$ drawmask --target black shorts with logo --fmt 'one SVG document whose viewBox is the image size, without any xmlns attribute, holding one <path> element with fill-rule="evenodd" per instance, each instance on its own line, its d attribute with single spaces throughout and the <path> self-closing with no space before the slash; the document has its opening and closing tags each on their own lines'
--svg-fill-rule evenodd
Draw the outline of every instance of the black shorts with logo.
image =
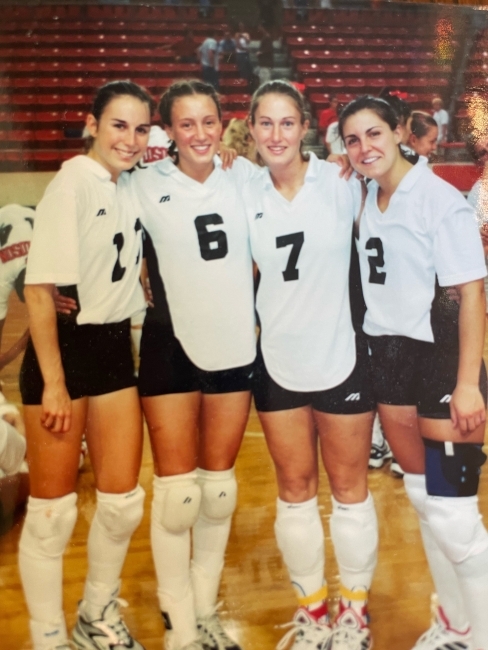
<svg viewBox="0 0 488 650">
<path fill-rule="evenodd" d="M 328 390 L 308 392 L 303 392 L 287 390 L 276 383 L 269 374 L 266 368 L 260 344 L 258 350 L 253 378 L 253 394 L 257 410 L 263 412 L 269 412 L 285 410 L 308 406 L 318 411 L 334 414 L 356 414 L 365 413 L 373 410 L 375 405 L 371 381 L 368 351 L 364 336 L 356 336 L 356 365 L 347 379 L 339 385 Z"/>
<path fill-rule="evenodd" d="M 58 316 L 57 324 L 59 345 L 67 390 L 72 400 L 87 396 L 96 396 L 121 390 L 136 385 L 132 352 L 129 319 L 116 323 L 79 325 L 74 321 Z M 21 368 L 19 382 L 23 405 L 38 405 L 42 403 L 44 383 L 34 347 L 31 339 L 29 339 Z"/>
<path fill-rule="evenodd" d="M 386 336 L 368 336 L 368 345 L 370 350 L 372 375 L 375 398 L 378 403 L 393 405 L 412 405 L 417 407 L 418 413 L 422 417 L 438 419 L 450 419 L 449 403 L 457 382 L 459 355 L 458 347 L 442 340 L 436 343 L 421 341 L 402 336 L 384 335 Z M 486 404 L 487 378 L 485 366 L 483 361 L 480 370 L 480 389 Z"/>
<path fill-rule="evenodd" d="M 245 366 L 217 371 L 206 371 L 199 368 L 189 359 L 179 341 L 175 336 L 171 326 L 155 320 L 146 319 L 143 328 L 141 343 L 138 388 L 141 397 L 149 397 L 161 395 L 199 391 L 206 394 L 217 394 L 246 391 L 251 391 L 251 377 L 254 367 L 254 363 Z"/>
</svg>

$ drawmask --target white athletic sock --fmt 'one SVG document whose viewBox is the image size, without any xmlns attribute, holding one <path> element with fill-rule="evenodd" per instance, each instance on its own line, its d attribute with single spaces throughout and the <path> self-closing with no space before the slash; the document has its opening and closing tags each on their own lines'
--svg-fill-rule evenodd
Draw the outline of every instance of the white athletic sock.
<svg viewBox="0 0 488 650">
<path fill-rule="evenodd" d="M 321 593 L 324 586 L 325 550 L 323 528 L 318 508 L 318 500 L 316 496 L 306 502 L 298 503 L 289 503 L 277 498 L 277 514 L 275 524 L 275 531 L 277 542 L 292 583 L 300 600 L 312 595 Z M 317 605 L 321 604 L 319 599 Z"/>
<path fill-rule="evenodd" d="M 406 473 L 403 478 L 407 494 L 419 517 L 420 529 L 425 553 L 440 605 L 449 622 L 450 627 L 456 630 L 465 630 L 468 626 L 468 619 L 457 575 L 451 562 L 437 544 L 425 516 L 425 505 L 428 495 L 426 489 L 425 475 L 412 474 Z"/>
<path fill-rule="evenodd" d="M 26 516 L 19 544 L 19 566 L 22 584 L 31 620 L 38 623 L 53 624 L 59 631 L 64 624 L 63 603 L 63 555 L 73 530 L 76 519 L 76 494 L 72 493 L 60 498 L 52 499 L 44 499 L 29 497 Z"/>
<path fill-rule="evenodd" d="M 341 580 L 341 598 L 344 606 L 353 608 L 361 615 L 365 615 L 364 610 L 377 562 L 378 540 L 378 526 L 373 497 L 369 494 L 364 502 L 351 504 L 344 504 L 339 502 L 332 496 L 333 511 L 330 520 L 330 529 Z"/>
<path fill-rule="evenodd" d="M 193 528 L 193 561 L 200 567 L 205 569 L 208 574 L 213 575 L 220 575 L 224 561 L 224 556 L 230 532 L 232 519 L 232 515 L 221 519 L 212 519 L 206 516 L 201 506 L 198 518 Z M 206 471 L 199 468 L 197 472 L 199 483 L 210 475 L 210 479 L 224 479 L 233 478 L 234 474 L 234 469 L 217 472 Z"/>
<path fill-rule="evenodd" d="M 468 616 L 472 634 L 474 650 L 488 650 L 488 549 L 476 555 L 471 556 L 462 562 L 454 565 L 454 569 L 458 578 L 460 588 Z"/>
<path fill-rule="evenodd" d="M 88 563 L 88 572 L 83 599 L 80 609 L 87 620 L 98 620 L 107 604 L 117 596 L 120 586 L 120 577 L 134 528 L 138 525 L 140 520 L 144 491 L 139 486 L 134 490 L 128 493 L 117 494 L 97 492 L 97 508 L 91 525 L 87 543 Z"/>
<path fill-rule="evenodd" d="M 224 557 L 229 537 L 232 520 L 232 514 L 218 518 L 211 518 L 205 514 L 205 510 L 202 503 L 197 520 L 192 530 L 193 551 L 192 576 L 197 616 L 202 617 L 210 615 L 216 607 L 221 575 L 224 563 Z M 202 500 L 206 499 L 204 486 L 205 482 L 222 482 L 234 480 L 234 469 L 219 471 L 209 471 L 197 468 L 198 481 L 202 488 Z"/>
<path fill-rule="evenodd" d="M 29 622 L 29 626 L 34 650 L 51 650 L 56 647 L 66 644 L 68 647 L 68 636 L 64 619 L 62 618 L 49 623 L 32 620 Z"/>
<path fill-rule="evenodd" d="M 168 484 L 167 477 L 159 477 L 155 476 L 153 482 L 153 498 L 151 516 L 151 543 L 158 584 L 158 594 L 160 598 L 161 609 L 164 610 L 161 600 L 161 594 L 166 593 L 175 601 L 182 601 L 191 589 L 190 568 L 190 529 L 177 533 L 169 532 L 160 522 L 164 499 Z"/>
</svg>

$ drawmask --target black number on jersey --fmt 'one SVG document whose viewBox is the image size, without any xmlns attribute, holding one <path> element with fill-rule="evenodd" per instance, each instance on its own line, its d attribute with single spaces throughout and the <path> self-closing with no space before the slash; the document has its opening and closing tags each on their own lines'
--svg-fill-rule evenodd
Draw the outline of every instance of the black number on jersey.
<svg viewBox="0 0 488 650">
<path fill-rule="evenodd" d="M 222 224 L 224 219 L 219 215 L 214 213 L 196 217 L 194 222 L 197 232 L 200 249 L 200 253 L 202 258 L 207 261 L 224 258 L 228 252 L 228 246 L 226 234 L 223 230 L 212 230 L 210 231 L 206 228 L 210 225 Z"/>
<path fill-rule="evenodd" d="M 141 230 L 142 230 L 142 226 L 141 222 L 139 218 L 138 217 L 135 223 L 135 227 L 134 228 L 136 233 Z M 140 255 L 140 250 L 139 250 L 136 257 L 136 267 L 139 263 Z"/>
<path fill-rule="evenodd" d="M 113 243 L 117 249 L 117 257 L 112 273 L 112 282 L 117 282 L 121 280 L 125 274 L 126 268 L 121 266 L 120 261 L 120 253 L 123 247 L 124 243 L 124 238 L 123 233 L 116 233 L 113 239 Z"/>
<path fill-rule="evenodd" d="M 6 245 L 7 243 L 13 227 L 11 224 L 3 225 L 3 223 L 0 227 L 0 246 L 2 247 Z"/>
<path fill-rule="evenodd" d="M 299 232 L 291 234 L 277 237 L 276 240 L 276 244 L 277 248 L 281 248 L 292 245 L 286 269 L 282 272 L 284 281 L 291 281 L 299 279 L 299 271 L 297 268 L 297 264 L 300 252 L 304 242 L 304 232 Z"/>
<path fill-rule="evenodd" d="M 382 271 L 378 271 L 378 268 L 383 268 L 385 264 L 384 259 L 384 254 L 383 245 L 381 239 L 377 237 L 371 237 L 366 244 L 366 250 L 375 250 L 377 254 L 368 256 L 368 260 L 370 268 L 369 282 L 371 283 L 384 285 L 386 278 L 386 272 Z"/>
</svg>

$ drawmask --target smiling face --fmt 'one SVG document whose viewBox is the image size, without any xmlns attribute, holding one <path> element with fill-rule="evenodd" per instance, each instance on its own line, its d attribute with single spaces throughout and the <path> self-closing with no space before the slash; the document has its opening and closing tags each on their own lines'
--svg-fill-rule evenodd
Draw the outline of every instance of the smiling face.
<svg viewBox="0 0 488 650">
<path fill-rule="evenodd" d="M 165 129 L 170 139 L 174 141 L 177 147 L 179 159 L 178 167 L 189 176 L 200 180 L 204 177 L 209 175 L 213 169 L 213 159 L 219 149 L 222 130 L 222 124 L 219 118 L 217 106 L 211 96 L 200 94 L 192 94 L 187 96 L 178 97 L 173 103 L 171 109 L 171 125 L 166 125 Z"/>
<path fill-rule="evenodd" d="M 363 109 L 347 117 L 343 127 L 343 136 L 349 158 L 354 169 L 368 178 L 380 180 L 382 177 L 386 177 L 401 160 L 401 156 L 398 145 L 401 141 L 401 128 L 397 126 L 394 130 L 371 109 Z"/>
<path fill-rule="evenodd" d="M 426 134 L 418 138 L 413 132 L 410 136 L 409 144 L 416 153 L 423 156 L 428 157 L 435 152 L 437 146 L 438 128 L 437 126 L 430 126 Z"/>
<path fill-rule="evenodd" d="M 102 165 L 111 175 L 112 181 L 116 182 L 121 172 L 129 170 L 142 158 L 148 143 L 150 127 L 150 110 L 148 104 L 135 97 L 128 95 L 121 95 L 114 98 L 107 104 L 98 121 L 91 113 L 87 117 L 86 125 L 93 142 L 87 155 Z"/>
<path fill-rule="evenodd" d="M 284 94 L 276 93 L 269 93 L 261 96 L 253 117 L 253 122 L 250 126 L 250 130 L 258 151 L 264 162 L 271 170 L 285 167 L 295 162 L 301 162 L 300 145 L 308 129 L 309 121 L 302 122 L 302 116 L 293 98 Z"/>
</svg>

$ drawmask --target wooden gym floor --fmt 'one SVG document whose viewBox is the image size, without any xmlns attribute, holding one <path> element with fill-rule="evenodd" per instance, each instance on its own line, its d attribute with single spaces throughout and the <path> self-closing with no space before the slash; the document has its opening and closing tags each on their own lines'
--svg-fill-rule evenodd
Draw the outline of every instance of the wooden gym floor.
<svg viewBox="0 0 488 650">
<path fill-rule="evenodd" d="M 273 470 L 256 412 L 252 410 L 236 468 L 239 485 L 239 498 L 228 547 L 220 597 L 223 601 L 222 616 L 225 626 L 245 650 L 268 650 L 273 649 L 284 632 L 275 626 L 290 621 L 295 609 L 295 598 L 275 543 L 273 527 L 276 493 Z M 380 526 L 379 562 L 372 589 L 370 608 L 376 650 L 410 650 L 417 638 L 430 624 L 429 602 L 432 586 L 422 549 L 417 521 L 405 495 L 402 481 L 391 476 L 387 468 L 370 471 L 370 488 L 375 500 Z M 124 616 L 135 637 L 149 650 L 162 650 L 163 625 L 156 598 L 156 587 L 149 541 L 149 522 L 152 470 L 150 448 L 146 437 L 140 482 L 146 491 L 145 517 L 133 538 L 124 570 L 121 596 L 130 603 Z M 13 529 L 0 538 L 0 650 L 30 650 L 27 613 L 20 586 L 16 554 L 23 516 L 19 512 Z M 88 458 L 79 476 L 79 517 L 65 559 L 65 609 L 69 629 L 74 625 L 77 601 L 81 598 L 86 567 L 85 542 L 95 507 L 93 477 Z M 329 488 L 326 477 L 322 474 L 319 496 L 327 546 L 326 571 L 333 610 L 337 602 L 338 576 L 328 529 L 328 520 L 331 512 Z M 26 325 L 25 308 L 14 295 L 11 300 L 1 349 L 12 344 Z M 19 404 L 18 373 L 20 362 L 20 358 L 1 372 L 5 395 L 10 401 Z M 488 473 L 485 468 L 480 490 L 481 510 L 488 516 Z"/>
</svg>

